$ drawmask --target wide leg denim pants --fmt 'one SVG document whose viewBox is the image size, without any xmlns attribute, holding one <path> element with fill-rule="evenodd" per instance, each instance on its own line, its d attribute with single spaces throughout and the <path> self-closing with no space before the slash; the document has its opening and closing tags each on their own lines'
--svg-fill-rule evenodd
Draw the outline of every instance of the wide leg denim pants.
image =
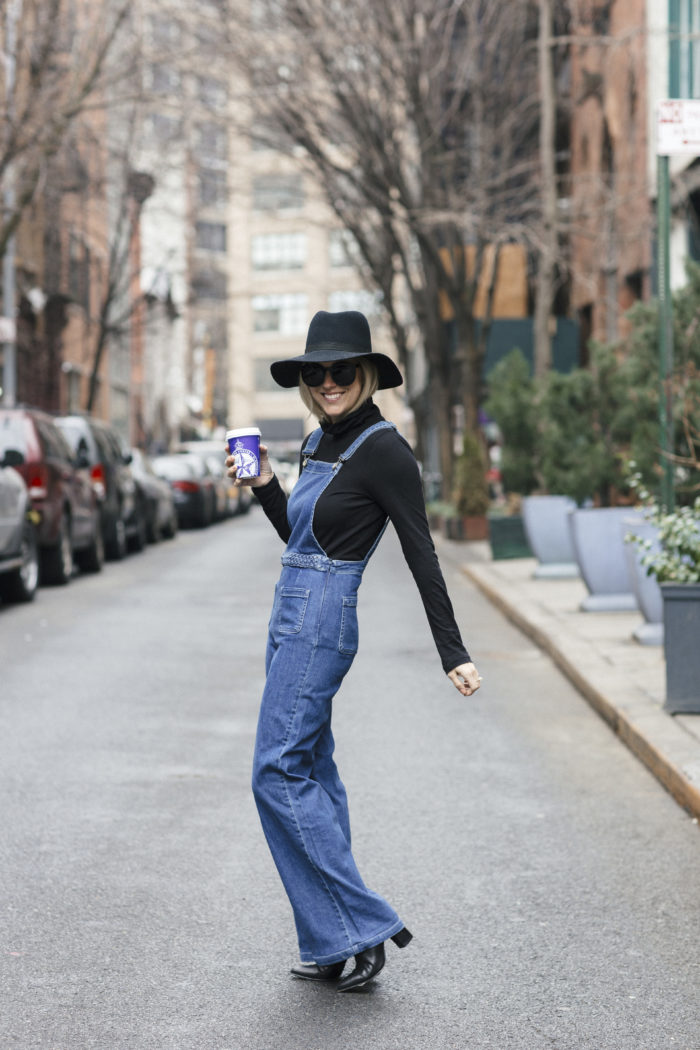
<svg viewBox="0 0 700 1050">
<path fill-rule="evenodd" d="M 293 909 L 302 962 L 324 965 L 345 959 L 394 936 L 404 925 L 389 903 L 365 886 L 352 855 L 347 797 L 333 757 L 334 743 L 331 727 L 332 701 L 358 649 L 357 594 L 365 567 L 377 543 L 363 561 L 340 561 L 327 558 L 313 535 L 313 512 L 318 496 L 371 432 L 391 425 L 383 421 L 365 430 L 334 465 L 313 460 L 322 431 L 314 431 L 306 445 L 304 469 L 288 503 L 291 537 L 284 556 L 270 620 L 266 660 L 267 677 L 260 710 L 254 758 L 253 789 L 264 833 Z"/>
</svg>

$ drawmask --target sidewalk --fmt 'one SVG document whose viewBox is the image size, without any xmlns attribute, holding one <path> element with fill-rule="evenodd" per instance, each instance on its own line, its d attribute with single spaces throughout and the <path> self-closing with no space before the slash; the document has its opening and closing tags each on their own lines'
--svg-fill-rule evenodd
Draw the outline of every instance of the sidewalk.
<svg viewBox="0 0 700 1050">
<path fill-rule="evenodd" d="M 684 808 L 700 818 L 700 715 L 670 715 L 663 710 L 665 691 L 665 667 L 662 647 L 640 645 L 631 634 L 642 621 L 641 613 L 580 613 L 579 604 L 588 592 L 581 579 L 535 579 L 533 575 L 537 563 L 535 559 L 492 560 L 488 543 L 457 544 L 444 541 L 465 574 L 512 622 L 545 651 L 593 707 Z"/>
</svg>

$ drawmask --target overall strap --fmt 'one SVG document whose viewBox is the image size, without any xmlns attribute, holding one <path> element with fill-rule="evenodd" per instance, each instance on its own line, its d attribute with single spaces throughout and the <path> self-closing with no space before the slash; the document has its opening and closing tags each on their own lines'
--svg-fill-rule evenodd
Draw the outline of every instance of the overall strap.
<svg viewBox="0 0 700 1050">
<path fill-rule="evenodd" d="M 396 426 L 388 421 L 383 420 L 369 427 L 359 435 L 357 439 L 352 443 L 346 451 L 340 454 L 339 459 L 340 464 L 346 462 L 362 444 L 367 438 L 377 431 L 384 429 L 390 429 L 397 430 Z"/>
<path fill-rule="evenodd" d="M 323 435 L 323 430 L 319 425 L 310 435 L 305 446 L 303 447 L 302 455 L 305 459 L 314 455 L 317 449 L 319 443 Z"/>
</svg>

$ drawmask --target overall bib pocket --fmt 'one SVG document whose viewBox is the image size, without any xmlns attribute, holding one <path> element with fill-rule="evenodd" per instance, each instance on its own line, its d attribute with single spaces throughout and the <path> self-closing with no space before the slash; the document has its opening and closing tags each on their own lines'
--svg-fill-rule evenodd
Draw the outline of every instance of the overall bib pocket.
<svg viewBox="0 0 700 1050">
<path fill-rule="evenodd" d="M 310 594 L 310 589 L 281 586 L 279 591 L 278 604 L 278 629 L 281 634 L 295 634 L 301 631 Z"/>
<path fill-rule="evenodd" d="M 342 598 L 342 609 L 338 647 L 339 652 L 344 655 L 355 655 L 358 649 L 359 639 L 359 633 L 357 617 L 357 596 L 347 596 Z"/>
</svg>

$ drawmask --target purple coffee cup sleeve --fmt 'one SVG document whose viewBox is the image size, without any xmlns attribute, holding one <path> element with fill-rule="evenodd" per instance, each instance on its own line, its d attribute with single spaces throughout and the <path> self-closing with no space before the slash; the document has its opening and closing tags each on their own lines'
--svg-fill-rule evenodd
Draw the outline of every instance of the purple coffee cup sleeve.
<svg viewBox="0 0 700 1050">
<path fill-rule="evenodd" d="M 260 473 L 260 454 L 259 450 L 260 438 L 260 432 L 258 428 L 251 427 L 226 431 L 226 438 L 229 451 L 235 460 L 238 479 L 256 478 Z"/>
</svg>

